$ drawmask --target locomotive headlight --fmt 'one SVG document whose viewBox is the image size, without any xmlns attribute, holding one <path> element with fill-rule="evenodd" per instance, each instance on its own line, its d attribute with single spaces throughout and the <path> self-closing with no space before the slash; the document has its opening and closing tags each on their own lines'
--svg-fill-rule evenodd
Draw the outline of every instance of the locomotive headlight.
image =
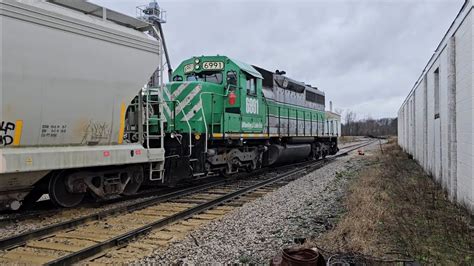
<svg viewBox="0 0 474 266">
<path fill-rule="evenodd" d="M 197 70 L 201 67 L 199 65 L 195 65 L 195 69 Z"/>
<path fill-rule="evenodd" d="M 195 61 L 195 64 L 199 64 L 200 62 L 200 60 L 199 59 L 195 59 L 194 63 Z"/>
<path fill-rule="evenodd" d="M 195 140 L 200 140 L 201 138 L 201 134 L 200 133 L 196 133 L 195 136 Z"/>
</svg>

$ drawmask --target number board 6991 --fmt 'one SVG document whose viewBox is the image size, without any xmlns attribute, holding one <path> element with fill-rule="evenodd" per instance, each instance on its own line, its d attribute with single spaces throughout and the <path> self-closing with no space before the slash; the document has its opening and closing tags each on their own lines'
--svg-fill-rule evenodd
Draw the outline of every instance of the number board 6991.
<svg viewBox="0 0 474 266">
<path fill-rule="evenodd" d="M 204 62 L 203 65 L 203 69 L 206 70 L 220 70 L 224 69 L 224 63 L 222 62 Z"/>
</svg>

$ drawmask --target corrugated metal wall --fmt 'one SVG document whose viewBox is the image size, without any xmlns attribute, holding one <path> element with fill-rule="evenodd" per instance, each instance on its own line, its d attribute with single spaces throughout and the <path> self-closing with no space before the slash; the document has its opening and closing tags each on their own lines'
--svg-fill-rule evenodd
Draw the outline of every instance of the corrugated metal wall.
<svg viewBox="0 0 474 266">
<path fill-rule="evenodd" d="M 414 159 L 447 191 L 451 199 L 464 205 L 474 213 L 474 187 L 473 168 L 474 128 L 472 122 L 474 118 L 473 97 L 473 52 L 474 46 L 472 38 L 474 28 L 472 16 L 473 2 L 468 0 L 428 64 L 417 82 L 398 112 L 399 145 L 408 153 L 413 155 Z"/>
</svg>

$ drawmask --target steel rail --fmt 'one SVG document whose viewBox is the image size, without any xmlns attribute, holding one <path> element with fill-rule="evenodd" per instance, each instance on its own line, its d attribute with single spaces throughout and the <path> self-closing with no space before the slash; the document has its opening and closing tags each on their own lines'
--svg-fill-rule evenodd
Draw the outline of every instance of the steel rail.
<svg viewBox="0 0 474 266">
<path fill-rule="evenodd" d="M 365 143 L 373 141 L 374 140 L 361 140 L 363 141 L 358 141 L 355 143 L 342 147 L 341 148 L 341 149 L 345 149 L 353 147 L 362 144 L 360 143 Z"/>
<path fill-rule="evenodd" d="M 343 156 L 348 154 L 350 152 L 355 150 L 369 145 L 373 143 L 377 142 L 377 140 L 368 140 L 361 144 L 350 145 L 346 147 L 342 148 L 343 149 L 348 149 L 346 150 L 340 150 L 337 155 L 334 156 L 338 157 Z M 356 146 L 355 147 L 355 148 L 352 147 Z"/>
</svg>

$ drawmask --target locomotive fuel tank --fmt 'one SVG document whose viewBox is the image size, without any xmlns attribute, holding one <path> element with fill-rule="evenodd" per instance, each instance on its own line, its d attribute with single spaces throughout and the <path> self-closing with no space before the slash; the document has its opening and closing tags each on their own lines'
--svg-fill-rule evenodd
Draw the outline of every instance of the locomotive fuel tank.
<svg viewBox="0 0 474 266">
<path fill-rule="evenodd" d="M 268 165 L 288 163 L 294 162 L 301 161 L 309 157 L 311 152 L 311 144 L 292 144 L 280 145 L 274 144 L 270 145 L 264 155 L 264 164 L 268 166 Z"/>
</svg>

